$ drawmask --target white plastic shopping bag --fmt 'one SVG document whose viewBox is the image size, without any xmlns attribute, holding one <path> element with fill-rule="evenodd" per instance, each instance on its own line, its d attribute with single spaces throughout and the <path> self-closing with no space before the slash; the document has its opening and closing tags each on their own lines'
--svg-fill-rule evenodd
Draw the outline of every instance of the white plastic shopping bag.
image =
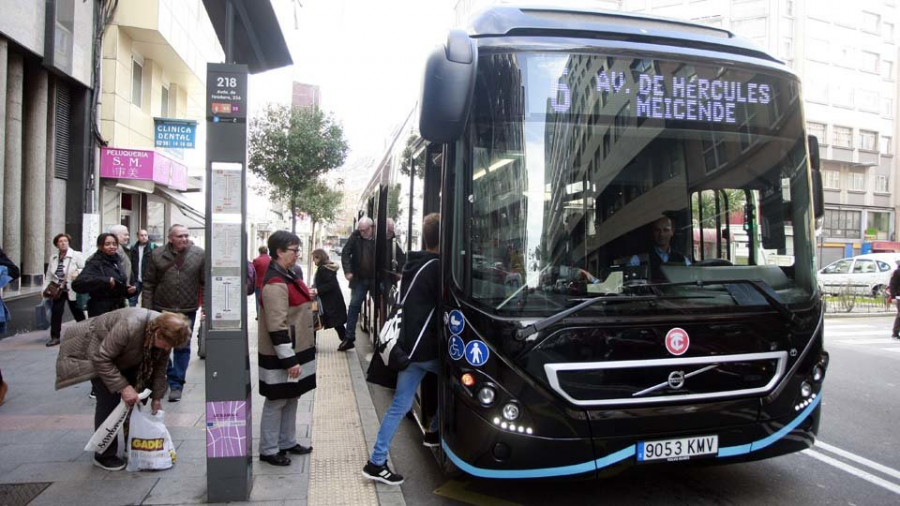
<svg viewBox="0 0 900 506">
<path fill-rule="evenodd" d="M 129 406 L 122 400 L 95 432 L 83 450 L 99 453 L 102 453 L 117 436 L 128 416 L 129 410 Z M 146 389 L 138 395 L 141 400 L 146 399 L 151 393 L 150 389 Z"/>
<path fill-rule="evenodd" d="M 128 437 L 128 459 L 127 471 L 152 470 L 164 470 L 172 467 L 176 459 L 175 448 L 164 421 L 164 411 L 160 410 L 154 415 L 148 408 L 138 405 L 132 410 L 130 419 Z"/>
</svg>

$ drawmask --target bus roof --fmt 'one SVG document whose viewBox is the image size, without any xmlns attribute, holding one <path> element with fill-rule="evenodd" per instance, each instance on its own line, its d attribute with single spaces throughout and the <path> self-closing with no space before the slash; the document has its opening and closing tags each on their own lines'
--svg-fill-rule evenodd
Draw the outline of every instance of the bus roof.
<svg viewBox="0 0 900 506">
<path fill-rule="evenodd" d="M 710 50 L 760 58 L 771 62 L 784 63 L 762 50 L 751 41 L 738 36 L 727 30 L 685 21 L 640 14 L 612 11 L 592 10 L 581 8 L 496 6 L 482 11 L 471 19 L 468 34 L 474 38 L 509 36 L 548 36 L 590 38 L 660 44 Z"/>
</svg>

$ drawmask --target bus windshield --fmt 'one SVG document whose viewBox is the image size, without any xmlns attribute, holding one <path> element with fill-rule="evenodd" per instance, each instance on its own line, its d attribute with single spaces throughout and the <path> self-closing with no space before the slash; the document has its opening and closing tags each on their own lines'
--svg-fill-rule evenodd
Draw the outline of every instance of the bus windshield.
<svg viewBox="0 0 900 506">
<path fill-rule="evenodd" d="M 458 144 L 455 209 L 465 213 L 454 220 L 453 279 L 483 308 L 498 313 L 552 314 L 592 297 L 603 297 L 620 303 L 591 304 L 585 311 L 660 311 L 692 308 L 735 312 L 774 302 L 787 305 L 810 302 L 816 293 L 813 253 L 814 231 L 806 141 L 798 83 L 793 76 L 761 68 L 715 62 L 571 52 L 481 52 L 468 134 Z M 767 297 L 745 288 L 748 280 L 765 289 Z M 648 305 L 648 294 L 666 302 Z"/>
</svg>

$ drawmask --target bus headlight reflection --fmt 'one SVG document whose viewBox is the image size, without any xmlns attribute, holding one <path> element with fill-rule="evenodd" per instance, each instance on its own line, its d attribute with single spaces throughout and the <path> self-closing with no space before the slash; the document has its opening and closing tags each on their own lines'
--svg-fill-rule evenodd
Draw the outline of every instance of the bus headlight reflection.
<svg viewBox="0 0 900 506">
<path fill-rule="evenodd" d="M 480 403 L 485 406 L 491 406 L 494 402 L 496 397 L 496 393 L 494 389 L 488 386 L 485 386 L 478 390 L 477 397 Z"/>
<path fill-rule="evenodd" d="M 517 405 L 513 403 L 508 403 L 503 406 L 502 413 L 503 417 L 507 420 L 512 421 L 516 420 L 520 416 L 520 411 Z"/>
</svg>

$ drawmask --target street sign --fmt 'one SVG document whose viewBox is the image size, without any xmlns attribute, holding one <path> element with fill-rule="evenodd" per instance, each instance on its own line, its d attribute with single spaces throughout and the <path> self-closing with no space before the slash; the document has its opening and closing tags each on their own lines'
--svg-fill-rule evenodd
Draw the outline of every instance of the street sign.
<svg viewBox="0 0 900 506">
<path fill-rule="evenodd" d="M 242 122 L 246 120 L 247 110 L 247 74 L 227 71 L 209 69 L 207 73 L 207 118 L 214 123 L 225 122 Z"/>
</svg>

